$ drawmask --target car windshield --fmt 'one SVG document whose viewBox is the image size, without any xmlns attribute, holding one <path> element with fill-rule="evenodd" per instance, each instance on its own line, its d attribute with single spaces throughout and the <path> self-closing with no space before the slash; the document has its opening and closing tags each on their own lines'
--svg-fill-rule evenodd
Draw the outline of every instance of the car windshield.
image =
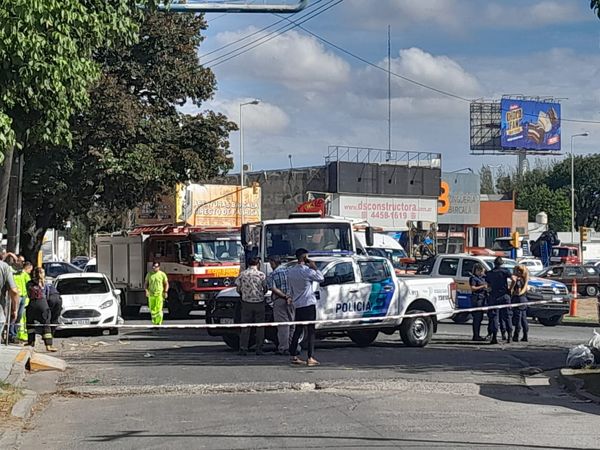
<svg viewBox="0 0 600 450">
<path fill-rule="evenodd" d="M 294 257 L 296 249 L 305 248 L 311 253 L 351 253 L 353 250 L 351 235 L 350 224 L 342 223 L 288 223 L 286 224 L 274 224 L 266 226 L 266 248 L 267 256 L 277 255 L 283 257 Z"/>
<path fill-rule="evenodd" d="M 193 243 L 194 249 L 194 260 L 198 262 L 204 261 L 227 262 L 239 261 L 240 257 L 243 253 L 243 249 L 240 240 L 236 239 L 217 239 L 213 240 L 206 240 L 198 241 Z"/>
<path fill-rule="evenodd" d="M 493 246 L 492 245 L 492 250 L 499 251 L 507 251 L 513 249 L 510 239 L 497 239 L 496 241 L 495 239 Z"/>
<path fill-rule="evenodd" d="M 58 281 L 56 287 L 61 295 L 72 295 L 95 294 L 109 293 L 109 289 L 106 281 L 102 278 L 68 278 Z"/>
</svg>

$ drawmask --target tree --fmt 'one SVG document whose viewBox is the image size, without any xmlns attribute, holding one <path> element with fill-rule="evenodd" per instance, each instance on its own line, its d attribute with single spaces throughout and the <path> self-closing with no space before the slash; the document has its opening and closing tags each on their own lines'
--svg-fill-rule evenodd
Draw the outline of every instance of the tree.
<svg viewBox="0 0 600 450">
<path fill-rule="evenodd" d="M 578 156 L 574 158 L 575 203 L 575 228 L 582 226 L 598 228 L 600 225 L 599 219 L 600 215 L 600 155 L 595 154 L 587 156 Z M 549 187 L 555 190 L 560 189 L 570 192 L 571 182 L 571 159 L 565 159 L 554 166 L 548 178 L 548 183 Z"/>
<path fill-rule="evenodd" d="M 600 18 L 600 0 L 591 0 L 590 5 L 591 9 L 596 13 L 599 18 Z"/>
<path fill-rule="evenodd" d="M 97 52 L 96 60 L 102 69 L 102 76 L 90 92 L 91 106 L 71 119 L 73 147 L 40 145 L 30 148 L 30 160 L 25 169 L 24 207 L 22 247 L 27 255 L 34 255 L 40 247 L 45 229 L 60 226 L 69 218 L 80 215 L 94 229 L 100 216 L 106 222 L 120 217 L 129 210 L 173 188 L 179 182 L 195 181 L 202 182 L 222 174 L 232 167 L 227 136 L 238 127 L 224 116 L 210 111 L 194 116 L 184 115 L 177 109 L 189 101 L 199 106 L 213 95 L 216 83 L 213 73 L 199 64 L 197 48 L 203 39 L 200 33 L 207 26 L 202 16 L 165 13 L 146 13 L 141 24 L 139 43 Z"/>
<path fill-rule="evenodd" d="M 480 193 L 488 195 L 495 194 L 495 192 L 492 172 L 489 166 L 482 165 L 481 169 L 479 170 L 480 182 Z"/>
<path fill-rule="evenodd" d="M 534 222 L 538 213 L 543 211 L 547 213 L 549 228 L 554 231 L 568 231 L 570 227 L 570 202 L 567 193 L 563 190 L 552 190 L 545 184 L 528 184 L 519 190 L 516 197 L 516 208 L 528 210 L 529 221 Z"/>
</svg>

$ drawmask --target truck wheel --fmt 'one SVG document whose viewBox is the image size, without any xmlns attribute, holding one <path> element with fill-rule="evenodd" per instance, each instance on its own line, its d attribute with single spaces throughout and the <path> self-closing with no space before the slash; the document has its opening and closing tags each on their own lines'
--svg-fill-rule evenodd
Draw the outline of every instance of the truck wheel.
<svg viewBox="0 0 600 450">
<path fill-rule="evenodd" d="M 112 335 L 118 335 L 119 333 L 119 328 L 110 328 L 109 330 L 109 334 Z"/>
<path fill-rule="evenodd" d="M 469 313 L 458 313 L 454 315 L 453 314 L 452 319 L 455 323 L 460 324 L 467 323 L 471 318 L 471 314 Z"/>
<path fill-rule="evenodd" d="M 355 344 L 360 347 L 366 347 L 375 341 L 380 331 L 376 329 L 367 329 L 365 330 L 354 330 L 348 331 L 348 335 Z"/>
<path fill-rule="evenodd" d="M 410 347 L 425 347 L 430 341 L 433 334 L 433 321 L 430 315 L 423 317 L 413 317 L 404 319 L 401 323 L 399 333 L 404 344 Z M 420 310 L 410 310 L 409 313 L 424 313 Z"/>
<path fill-rule="evenodd" d="M 184 294 L 175 288 L 171 288 L 168 294 L 167 305 L 166 305 L 169 311 L 169 317 L 173 319 L 187 319 L 189 315 L 193 308 L 193 305 L 183 304 Z"/>
<path fill-rule="evenodd" d="M 547 326 L 555 326 L 561 323 L 562 321 L 562 315 L 557 315 L 553 316 L 544 318 L 539 317 L 538 320 L 542 325 Z"/>
<path fill-rule="evenodd" d="M 239 350 L 239 336 L 231 334 L 227 334 L 229 335 L 223 335 L 222 338 L 226 345 L 230 348 L 235 351 Z"/>
<path fill-rule="evenodd" d="M 596 297 L 598 293 L 598 287 L 594 285 L 588 285 L 585 290 L 586 293 L 588 297 Z"/>
</svg>

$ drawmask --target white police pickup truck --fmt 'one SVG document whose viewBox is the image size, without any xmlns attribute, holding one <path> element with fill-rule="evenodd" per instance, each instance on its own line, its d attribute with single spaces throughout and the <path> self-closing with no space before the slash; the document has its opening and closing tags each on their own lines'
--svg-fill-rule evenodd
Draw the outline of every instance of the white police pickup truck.
<svg viewBox="0 0 600 450">
<path fill-rule="evenodd" d="M 317 299 L 317 320 L 324 322 L 316 325 L 318 337 L 323 338 L 332 335 L 345 334 L 359 346 L 367 346 L 375 340 L 380 332 L 390 335 L 397 331 L 405 345 L 413 347 L 425 347 L 430 341 L 439 321 L 453 316 L 456 289 L 452 278 L 411 277 L 398 279 L 389 260 L 378 257 L 350 255 L 345 256 L 311 256 L 324 275 L 325 281 L 314 286 Z M 240 323 L 239 296 L 234 288 L 220 291 L 216 299 L 210 302 L 206 317 L 207 323 Z M 209 334 L 223 337 L 224 342 L 234 349 L 238 347 L 238 329 L 233 328 L 209 329 Z M 393 316 L 431 311 L 435 315 L 405 318 L 398 318 Z M 268 327 L 265 333 L 266 339 L 277 342 L 276 327 Z M 376 320 L 337 323 L 325 322 L 338 319 L 360 319 L 377 318 Z M 272 311 L 267 307 L 267 321 L 272 321 Z"/>
</svg>

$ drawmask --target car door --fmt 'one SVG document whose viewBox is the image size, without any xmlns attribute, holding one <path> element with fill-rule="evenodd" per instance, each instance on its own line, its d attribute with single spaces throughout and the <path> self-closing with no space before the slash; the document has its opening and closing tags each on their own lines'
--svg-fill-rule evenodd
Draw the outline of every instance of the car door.
<svg viewBox="0 0 600 450">
<path fill-rule="evenodd" d="M 359 295 L 359 288 L 353 263 L 349 261 L 341 261 L 334 264 L 325 270 L 324 274 L 324 280 L 319 286 L 319 297 L 317 305 L 317 320 L 324 320 L 346 318 L 353 317 Z"/>
<path fill-rule="evenodd" d="M 360 280 L 359 284 L 360 288 L 360 298 L 356 305 L 354 317 L 376 317 L 381 316 L 394 315 L 398 313 L 398 299 L 397 286 L 388 260 L 378 258 L 371 260 L 365 259 L 357 262 L 359 270 Z"/>
<path fill-rule="evenodd" d="M 567 285 L 572 289 L 574 279 L 577 280 L 578 287 L 580 287 L 579 285 L 584 282 L 583 278 L 582 280 L 583 272 L 579 267 L 575 266 L 565 266 L 563 270 L 562 277 L 563 282 Z"/>
</svg>

